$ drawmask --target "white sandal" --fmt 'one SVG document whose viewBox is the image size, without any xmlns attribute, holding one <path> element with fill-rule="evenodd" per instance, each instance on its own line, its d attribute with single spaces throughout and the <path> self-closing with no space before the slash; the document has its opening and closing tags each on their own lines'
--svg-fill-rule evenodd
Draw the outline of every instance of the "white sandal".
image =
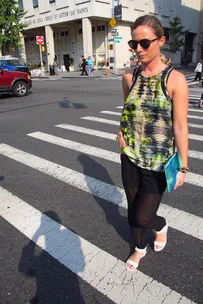
<svg viewBox="0 0 203 304">
<path fill-rule="evenodd" d="M 158 251 L 162 251 L 166 245 L 167 241 L 167 237 L 168 226 L 167 224 L 162 228 L 163 229 L 159 231 L 155 231 L 156 234 L 162 234 L 166 233 L 166 241 L 164 242 L 162 242 L 154 241 L 154 250 L 158 252 Z M 156 248 L 157 245 L 159 248 Z"/>
<path fill-rule="evenodd" d="M 139 266 L 139 263 L 137 263 L 129 259 L 126 261 L 126 268 L 127 270 L 132 272 L 133 271 Z M 136 247 L 135 250 L 135 251 L 142 252 L 143 254 L 140 259 L 144 257 L 145 256 L 147 251 L 146 248 L 146 246 L 144 249 L 140 249 Z M 133 266 L 134 268 L 132 269 L 129 267 Z"/>
</svg>

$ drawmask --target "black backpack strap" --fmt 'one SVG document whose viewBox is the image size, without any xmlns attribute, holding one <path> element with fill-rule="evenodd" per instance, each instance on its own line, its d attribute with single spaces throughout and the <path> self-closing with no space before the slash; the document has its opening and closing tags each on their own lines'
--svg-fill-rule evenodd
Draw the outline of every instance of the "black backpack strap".
<svg viewBox="0 0 203 304">
<path fill-rule="evenodd" d="M 173 67 L 169 65 L 164 71 L 161 78 L 161 84 L 162 90 L 164 94 L 167 98 L 170 98 L 167 91 L 167 82 L 171 72 L 172 72 L 173 68 Z"/>
<path fill-rule="evenodd" d="M 141 66 L 139 66 L 139 67 L 134 69 L 133 73 L 132 82 L 130 89 L 130 93 L 131 92 L 133 87 L 134 87 L 135 84 L 141 69 Z"/>
</svg>

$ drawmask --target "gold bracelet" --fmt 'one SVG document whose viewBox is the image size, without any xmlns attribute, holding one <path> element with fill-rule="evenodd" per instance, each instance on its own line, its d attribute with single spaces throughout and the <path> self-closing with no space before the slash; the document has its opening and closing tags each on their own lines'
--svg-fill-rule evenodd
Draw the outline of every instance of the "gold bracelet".
<svg viewBox="0 0 203 304">
<path fill-rule="evenodd" d="M 182 173 L 187 173 L 189 170 L 189 168 L 187 167 L 179 167 L 178 170 Z"/>
</svg>

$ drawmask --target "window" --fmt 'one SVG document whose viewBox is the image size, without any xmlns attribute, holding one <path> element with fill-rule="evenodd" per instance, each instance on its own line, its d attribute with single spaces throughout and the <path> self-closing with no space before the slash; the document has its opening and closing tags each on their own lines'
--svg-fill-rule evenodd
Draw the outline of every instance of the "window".
<svg viewBox="0 0 203 304">
<path fill-rule="evenodd" d="M 79 29 L 78 33 L 81 34 L 82 34 L 82 29 Z"/>
<path fill-rule="evenodd" d="M 92 27 L 92 32 L 95 32 L 95 27 Z"/>
<path fill-rule="evenodd" d="M 101 26 L 97 26 L 97 31 L 101 31 Z"/>
<path fill-rule="evenodd" d="M 105 31 L 105 27 L 106 26 L 102 25 L 102 31 Z"/>
<path fill-rule="evenodd" d="M 33 0 L 33 6 L 34 8 L 38 7 L 38 0 Z"/>
<path fill-rule="evenodd" d="M 54 0 L 49 0 L 50 3 L 54 3 L 56 1 Z"/>
<path fill-rule="evenodd" d="M 18 0 L 19 6 L 19 8 L 24 9 L 23 6 L 23 0 Z"/>
<path fill-rule="evenodd" d="M 59 33 L 62 35 L 60 36 L 64 36 L 64 32 Z"/>
</svg>

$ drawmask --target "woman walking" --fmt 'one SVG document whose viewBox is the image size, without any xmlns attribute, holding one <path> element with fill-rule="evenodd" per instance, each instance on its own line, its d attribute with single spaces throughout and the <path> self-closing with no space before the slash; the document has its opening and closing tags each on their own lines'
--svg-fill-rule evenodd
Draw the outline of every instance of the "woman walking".
<svg viewBox="0 0 203 304">
<path fill-rule="evenodd" d="M 155 230 L 155 234 L 154 251 L 160 251 L 166 246 L 168 226 L 165 219 L 156 214 L 166 187 L 166 180 L 164 170 L 164 166 L 170 157 L 174 152 L 174 141 L 181 159 L 181 168 L 177 175 L 175 189 L 183 185 L 188 167 L 188 129 L 187 122 L 188 100 L 188 88 L 184 75 L 173 69 L 171 65 L 167 66 L 161 59 L 160 53 L 160 49 L 165 43 L 164 31 L 162 26 L 158 19 L 150 15 L 145 15 L 137 19 L 134 23 L 132 30 L 132 39 L 128 42 L 131 49 L 135 51 L 141 66 L 135 69 L 134 72 L 128 71 L 124 73 L 122 82 L 124 98 L 124 106 L 119 130 L 117 140 L 122 151 L 121 158 L 122 179 L 128 202 L 128 219 L 131 235 L 135 246 L 135 250 L 126 263 L 126 266 L 129 271 L 134 271 L 138 266 L 141 258 L 145 256 L 148 242 L 146 235 L 146 230 L 151 229 Z"/>
</svg>

